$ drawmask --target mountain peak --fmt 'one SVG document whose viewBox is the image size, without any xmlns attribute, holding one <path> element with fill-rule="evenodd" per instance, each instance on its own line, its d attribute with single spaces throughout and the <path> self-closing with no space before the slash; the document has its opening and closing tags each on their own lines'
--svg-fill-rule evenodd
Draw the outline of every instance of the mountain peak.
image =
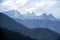
<svg viewBox="0 0 60 40">
<path fill-rule="evenodd" d="M 47 15 L 45 12 L 44 14 L 40 15 L 40 19 L 44 19 L 51 20 L 56 20 L 56 18 L 51 14 Z"/>
<path fill-rule="evenodd" d="M 47 14 L 45 13 L 43 13 L 42 16 L 47 16 Z"/>
<path fill-rule="evenodd" d="M 56 18 L 51 14 L 49 14 L 48 17 L 50 20 L 56 20 Z"/>
<path fill-rule="evenodd" d="M 40 14 L 40 19 L 47 19 L 48 15 L 45 13 L 41 15 Z"/>
<path fill-rule="evenodd" d="M 44 17 L 48 16 L 46 13 L 41 14 L 43 15 L 39 15 Z"/>
</svg>

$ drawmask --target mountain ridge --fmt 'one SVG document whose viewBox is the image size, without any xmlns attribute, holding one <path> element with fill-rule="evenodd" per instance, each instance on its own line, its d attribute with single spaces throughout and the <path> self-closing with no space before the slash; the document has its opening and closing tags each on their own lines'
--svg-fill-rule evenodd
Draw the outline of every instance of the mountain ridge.
<svg viewBox="0 0 60 40">
<path fill-rule="evenodd" d="M 31 13 L 27 12 L 26 14 L 22 14 L 19 12 L 15 10 L 10 10 L 12 11 L 2 12 L 5 14 L 13 18 L 26 19 L 41 19 L 45 20 L 43 19 L 52 20 L 56 20 L 56 19 L 52 14 L 46 15 L 48 14 L 44 13 L 39 16 L 38 16 L 33 12 Z"/>
</svg>

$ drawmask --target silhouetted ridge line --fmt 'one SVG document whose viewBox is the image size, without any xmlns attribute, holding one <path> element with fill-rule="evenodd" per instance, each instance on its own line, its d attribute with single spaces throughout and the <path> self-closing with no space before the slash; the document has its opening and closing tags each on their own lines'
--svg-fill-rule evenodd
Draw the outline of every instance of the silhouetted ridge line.
<svg viewBox="0 0 60 40">
<path fill-rule="evenodd" d="M 0 27 L 9 29 L 10 30 L 22 33 L 23 34 L 30 30 L 31 29 L 29 29 L 20 23 L 17 22 L 11 18 L 6 15 L 5 15 L 1 13 L 0 14 L 0 20 L 1 18 L 0 23 Z"/>
<path fill-rule="evenodd" d="M 0 34 L 0 37 L 1 39 L 0 40 L 36 40 L 36 39 L 32 39 L 32 38 L 23 35 L 21 33 L 12 31 L 5 28 L 0 28 L 0 33 L 2 33 L 2 34 Z M 2 35 L 2 36 L 1 36 Z M 3 38 L 3 39 L 2 39 Z"/>
</svg>

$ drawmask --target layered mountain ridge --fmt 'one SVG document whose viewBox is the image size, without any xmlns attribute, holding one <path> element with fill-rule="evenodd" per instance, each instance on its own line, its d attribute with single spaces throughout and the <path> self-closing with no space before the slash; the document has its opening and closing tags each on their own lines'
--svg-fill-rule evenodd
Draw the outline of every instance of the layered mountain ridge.
<svg viewBox="0 0 60 40">
<path fill-rule="evenodd" d="M 41 40 L 60 40 L 60 34 L 56 33 L 56 32 L 47 28 L 41 28 L 33 29 L 29 29 L 24 25 L 20 23 L 17 22 L 11 18 L 6 15 L 5 15 L 1 13 L 0 14 L 0 20 L 1 18 L 0 23 L 0 27 L 9 29 L 10 30 L 18 32 L 26 36 L 28 36 L 34 39 Z M 9 36 L 9 35 L 8 34 L 8 36 Z"/>
<path fill-rule="evenodd" d="M 38 16 L 33 12 L 31 13 L 27 12 L 26 14 L 22 14 L 19 12 L 15 10 L 10 10 L 12 11 L 2 12 L 12 18 L 25 19 L 41 19 L 45 20 L 43 19 L 50 20 L 56 20 L 56 18 L 51 14 L 47 15 L 46 13 L 41 14 L 43 15 Z"/>
</svg>

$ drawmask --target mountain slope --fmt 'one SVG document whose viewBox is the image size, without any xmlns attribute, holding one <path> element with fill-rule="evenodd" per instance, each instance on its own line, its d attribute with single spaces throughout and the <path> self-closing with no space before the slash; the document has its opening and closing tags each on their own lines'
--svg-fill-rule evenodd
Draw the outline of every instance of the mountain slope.
<svg viewBox="0 0 60 40">
<path fill-rule="evenodd" d="M 3 40 L 36 40 L 29 37 L 25 36 L 18 32 L 12 31 L 5 28 L 0 28 L 0 33 L 2 33 L 2 34 L 0 34 L 0 40 L 2 40 L 1 38 L 3 38 Z M 3 35 L 1 36 L 1 35 Z"/>
<path fill-rule="evenodd" d="M 29 29 L 20 23 L 19 23 L 15 21 L 11 18 L 6 15 L 5 15 L 1 13 L 0 14 L 0 27 L 7 28 L 7 29 L 15 31 L 20 32 L 23 34 L 27 32 Z"/>
<path fill-rule="evenodd" d="M 22 34 L 30 37 L 35 39 L 42 40 L 55 40 L 56 38 L 56 40 L 60 38 L 60 34 L 57 33 L 51 30 L 44 28 L 31 29 L 29 29 L 20 23 L 19 23 L 15 21 L 11 18 L 6 15 L 5 15 L 1 13 L 0 14 L 0 20 L 1 18 L 0 23 L 0 27 L 9 29 L 10 30 L 21 33 Z M 43 22 L 44 22 L 44 21 L 43 20 Z M 49 23 L 50 23 L 50 22 L 49 21 Z M 54 21 L 54 23 L 55 23 L 55 22 Z"/>
<path fill-rule="evenodd" d="M 60 28 L 60 21 L 55 20 L 55 21 L 48 20 L 44 20 L 34 19 L 26 19 L 22 20 L 18 19 L 14 19 L 19 23 L 21 23 L 27 27 L 31 29 L 38 28 L 47 28 L 51 30 L 56 31 L 58 33 L 60 33 L 60 30 L 59 32 Z"/>
<path fill-rule="evenodd" d="M 39 40 L 55 40 L 59 39 L 60 40 L 60 34 L 57 33 L 53 31 L 46 28 L 35 28 L 37 29 L 33 29 L 30 33 L 29 31 L 29 36 L 32 36 L 30 37 L 35 38 Z"/>
</svg>

